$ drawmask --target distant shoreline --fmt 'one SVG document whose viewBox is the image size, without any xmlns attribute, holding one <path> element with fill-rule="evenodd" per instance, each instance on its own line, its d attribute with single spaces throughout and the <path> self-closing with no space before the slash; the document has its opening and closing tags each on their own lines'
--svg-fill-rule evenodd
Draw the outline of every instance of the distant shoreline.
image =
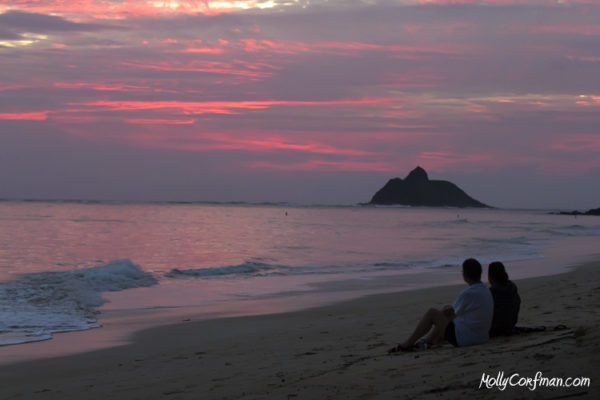
<svg viewBox="0 0 600 400">
<path fill-rule="evenodd" d="M 600 208 L 595 208 L 597 209 L 591 209 L 587 211 L 583 212 L 577 210 L 568 212 L 563 211 L 552 213 L 550 214 L 558 215 L 562 215 L 579 216 L 581 215 L 586 216 L 591 216 L 589 215 L 596 216 L 600 216 Z"/>
</svg>

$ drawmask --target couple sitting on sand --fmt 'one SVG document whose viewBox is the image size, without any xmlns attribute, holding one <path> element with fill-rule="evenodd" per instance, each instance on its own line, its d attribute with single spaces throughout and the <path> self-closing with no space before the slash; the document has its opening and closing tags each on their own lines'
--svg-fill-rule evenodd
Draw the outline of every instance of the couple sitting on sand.
<svg viewBox="0 0 600 400">
<path fill-rule="evenodd" d="M 488 279 L 491 285 L 490 289 L 481 282 L 482 267 L 478 261 L 472 258 L 464 261 L 462 265 L 462 273 L 465 281 L 469 286 L 460 293 L 452 306 L 446 305 L 440 310 L 432 307 L 426 312 L 409 338 L 388 351 L 391 353 L 399 351 L 411 351 L 415 346 L 419 348 L 427 348 L 447 341 L 456 346 L 467 346 L 485 343 L 492 336 L 502 335 L 511 333 L 517 321 L 520 304 L 520 299 L 515 284 L 509 280 L 503 264 L 499 262 L 491 263 L 488 270 Z"/>
</svg>

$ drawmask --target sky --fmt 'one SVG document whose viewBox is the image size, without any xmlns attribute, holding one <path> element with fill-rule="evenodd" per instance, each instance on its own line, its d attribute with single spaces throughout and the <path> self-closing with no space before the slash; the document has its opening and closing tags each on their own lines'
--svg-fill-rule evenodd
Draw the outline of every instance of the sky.
<svg viewBox="0 0 600 400">
<path fill-rule="evenodd" d="M 600 207 L 600 0 L 251 0 L 247 1 L 123 0 L 0 0 L 0 198 L 125 200 L 130 201 L 208 201 L 293 202 L 303 204 L 353 204 L 366 201 L 392 177 L 405 177 L 416 165 L 427 169 L 430 179 L 451 180 L 479 201 L 498 207 L 582 209 Z"/>
</svg>

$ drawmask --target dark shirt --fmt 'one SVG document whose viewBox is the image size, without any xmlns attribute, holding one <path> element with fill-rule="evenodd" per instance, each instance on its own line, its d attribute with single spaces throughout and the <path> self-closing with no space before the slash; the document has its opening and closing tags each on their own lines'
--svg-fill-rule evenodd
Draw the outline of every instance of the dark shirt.
<svg viewBox="0 0 600 400">
<path fill-rule="evenodd" d="M 509 335 L 517 323 L 521 300 L 516 285 L 510 280 L 504 285 L 492 285 L 490 288 L 494 302 L 494 312 L 491 329 L 490 330 L 490 336 Z"/>
</svg>

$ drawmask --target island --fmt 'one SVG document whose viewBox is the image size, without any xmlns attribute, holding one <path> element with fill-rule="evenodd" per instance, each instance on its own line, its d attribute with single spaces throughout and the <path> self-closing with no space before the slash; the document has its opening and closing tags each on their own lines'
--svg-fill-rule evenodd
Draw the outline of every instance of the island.
<svg viewBox="0 0 600 400">
<path fill-rule="evenodd" d="M 456 185 L 448 181 L 440 180 L 430 180 L 425 170 L 418 166 L 411 171 L 405 179 L 397 178 L 390 179 L 381 189 L 377 191 L 368 204 L 371 205 L 392 205 L 415 206 L 444 207 L 467 207 L 492 208 L 472 198 Z"/>
<path fill-rule="evenodd" d="M 581 215 L 589 215 L 600 216 L 600 208 L 594 208 L 596 209 L 591 209 L 587 211 L 583 212 L 577 211 L 573 211 L 567 212 L 563 211 L 556 213 L 552 213 L 550 214 L 565 215 L 570 215 L 574 216 Z"/>
</svg>

